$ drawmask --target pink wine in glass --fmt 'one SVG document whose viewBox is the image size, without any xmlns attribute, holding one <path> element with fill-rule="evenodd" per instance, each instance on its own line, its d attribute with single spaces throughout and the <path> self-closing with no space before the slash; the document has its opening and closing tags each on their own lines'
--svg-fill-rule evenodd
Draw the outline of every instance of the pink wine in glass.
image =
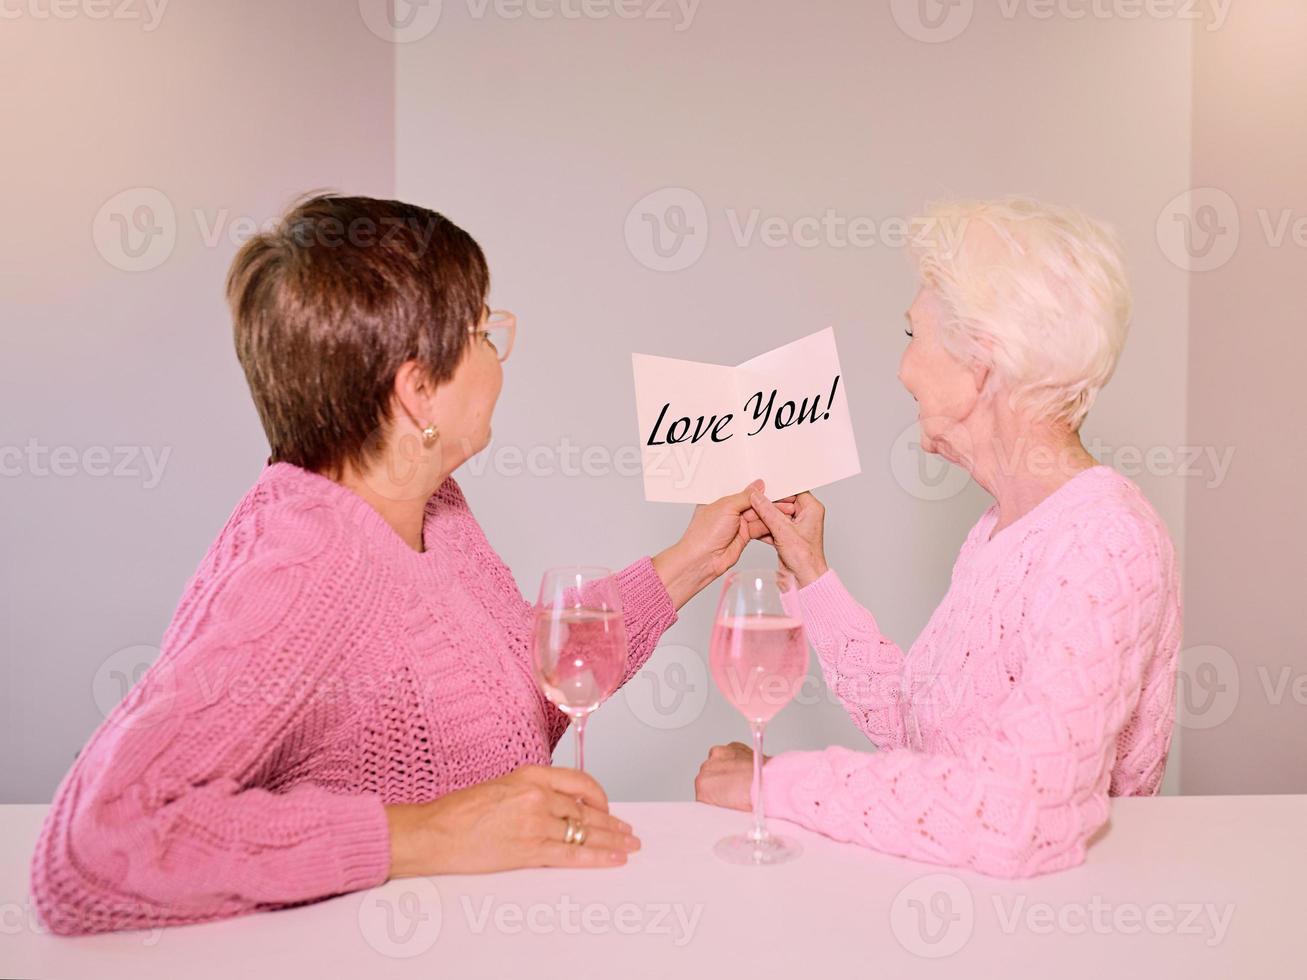
<svg viewBox="0 0 1307 980">
<path fill-rule="evenodd" d="M 752 723 L 768 723 L 795 695 L 806 676 L 808 659 L 806 642 L 800 620 L 783 615 L 732 616 L 719 620 L 714 627 L 710 657 L 711 669 L 715 682 L 730 703 Z"/>
<path fill-rule="evenodd" d="M 536 616 L 536 650 L 557 651 L 539 670 L 541 683 L 547 699 L 569 715 L 588 714 L 616 689 L 625 669 L 626 641 L 622 616 L 618 612 L 581 609 L 539 610 Z"/>
<path fill-rule="evenodd" d="M 615 576 L 606 568 L 580 566 L 549 569 L 543 577 L 536 613 L 532 644 L 532 666 L 546 698 L 571 718 L 576 740 L 576 769 L 584 769 L 584 731 L 587 718 L 617 688 L 625 671 L 628 650 L 621 601 Z"/>
<path fill-rule="evenodd" d="M 766 724 L 795 696 L 806 675 L 808 661 L 806 640 L 798 613 L 797 582 L 786 569 L 735 571 L 727 576 L 718 605 L 710 646 L 710 668 L 719 690 L 749 721 L 753 744 L 753 825 L 751 831 L 720 840 L 713 850 L 722 859 L 735 864 L 770 865 L 790 860 L 802 853 L 798 842 L 768 832 L 763 807 L 763 737 Z"/>
</svg>

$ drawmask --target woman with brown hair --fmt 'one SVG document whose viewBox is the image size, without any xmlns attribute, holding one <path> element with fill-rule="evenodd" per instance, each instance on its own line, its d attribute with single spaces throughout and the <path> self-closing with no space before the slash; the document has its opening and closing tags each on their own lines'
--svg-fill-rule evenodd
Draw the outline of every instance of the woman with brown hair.
<svg viewBox="0 0 1307 980">
<path fill-rule="evenodd" d="M 516 322 L 487 311 L 488 271 L 482 251 L 467 233 L 436 213 L 400 202 L 319 195 L 292 208 L 278 228 L 248 241 L 236 258 L 227 281 L 238 354 L 272 451 L 267 468 L 234 511 L 187 586 L 153 667 L 88 742 L 56 794 L 33 859 L 32 888 L 41 917 L 52 931 L 67 934 L 198 921 L 291 904 L 379 884 L 390 876 L 485 871 L 540 865 L 618 866 L 640 843 L 609 811 L 602 788 L 582 771 L 550 768 L 551 752 L 569 721 L 539 693 L 527 658 L 533 611 L 473 516 L 451 472 L 486 445 Z M 683 603 L 736 562 L 747 541 L 764 533 L 744 492 L 698 509 L 679 542 L 616 573 L 630 646 L 623 682 L 639 670 Z"/>
</svg>

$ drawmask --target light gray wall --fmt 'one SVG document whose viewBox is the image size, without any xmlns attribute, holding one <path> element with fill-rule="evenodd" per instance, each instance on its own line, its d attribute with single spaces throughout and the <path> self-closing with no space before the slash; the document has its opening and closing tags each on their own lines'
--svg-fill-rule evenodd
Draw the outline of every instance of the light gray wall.
<svg viewBox="0 0 1307 980">
<path fill-rule="evenodd" d="M 1202 191 L 1189 210 L 1206 210 L 1192 242 L 1192 307 L 1190 357 L 1190 441 L 1235 454 L 1228 478 L 1214 487 L 1191 485 L 1188 499 L 1187 654 L 1181 675 L 1186 743 L 1182 781 L 1186 792 L 1307 793 L 1307 628 L 1300 613 L 1307 581 L 1302 559 L 1307 530 L 1302 491 L 1307 441 L 1301 421 L 1307 338 L 1303 282 L 1307 272 L 1307 68 L 1301 53 L 1307 38 L 1307 6 L 1282 0 L 1236 14 L 1222 32 L 1201 32 L 1196 36 L 1193 186 Z"/>
<path fill-rule="evenodd" d="M 689 516 L 684 506 L 644 504 L 638 475 L 564 476 L 563 438 L 624 463 L 636 441 L 630 352 L 734 363 L 829 324 L 836 327 L 865 472 L 826 490 L 830 560 L 895 640 L 910 643 L 944 592 L 958 545 L 989 499 L 977 488 L 943 480 L 933 459 L 920 479 L 908 429 L 915 407 L 895 379 L 913 281 L 902 253 L 885 245 L 739 243 L 732 221 L 838 217 L 868 219 L 882 233 L 934 196 L 1022 192 L 1079 205 L 1118 226 L 1126 242 L 1137 295 L 1137 320 L 1118 373 L 1085 427 L 1117 463 L 1121 448 L 1179 447 L 1185 441 L 1186 273 L 1164 258 L 1154 234 L 1158 211 L 1189 182 L 1191 25 L 1174 19 L 1086 21 L 1000 16 L 998 5 L 980 4 L 958 37 L 935 43 L 918 41 L 896 22 L 912 5 L 724 0 L 700 5 L 689 23 L 671 6 L 671 20 L 500 16 L 519 7 L 446 3 L 438 24 L 413 30 L 397 55 L 398 193 L 464 223 L 486 248 L 494 274 L 493 301 L 519 313 L 519 338 L 495 420 L 496 443 L 463 482 L 474 509 L 530 596 L 548 565 L 582 561 L 618 565 L 674 541 Z M 659 709 L 647 675 L 599 711 L 591 724 L 586 760 L 616 799 L 686 798 L 708 745 L 745 736 L 744 724 L 714 691 L 703 670 L 714 589 L 687 607 L 650 668 L 664 698 Z M 786 709 L 771 726 L 770 750 L 867 743 L 821 685 L 805 704 Z M 1182 544 L 1184 479 L 1156 466 L 1136 477 Z M 694 230 L 671 256 L 655 252 L 642 214 L 680 206 Z M 751 545 L 744 562 L 770 561 L 766 546 Z M 534 450 L 535 476 L 516 463 Z"/>
<path fill-rule="evenodd" d="M 495 300 L 518 311 L 522 326 L 495 424 L 497 443 L 461 475 L 474 508 L 530 595 L 545 566 L 572 561 L 623 562 L 672 542 L 688 519 L 687 508 L 645 504 L 630 465 L 636 435 L 628 354 L 637 351 L 732 363 L 830 323 L 838 332 L 865 473 L 828 489 L 831 560 L 896 640 L 910 642 L 943 592 L 960 539 L 989 500 L 911 450 L 912 403 L 894 378 L 913 281 L 896 247 L 738 243 L 731 220 L 861 219 L 881 237 L 931 197 L 1025 192 L 1078 204 L 1120 228 L 1138 291 L 1135 328 L 1119 371 L 1085 427 L 1091 444 L 1129 472 L 1125 447 L 1175 449 L 1185 443 L 1187 274 L 1160 246 L 1157 218 L 1190 180 L 1191 25 L 1176 20 L 1006 17 L 986 3 L 934 33 L 908 19 L 915 5 L 759 0 L 623 8 L 671 18 L 544 18 L 470 0 L 429 5 L 392 46 L 379 40 L 354 5 L 237 3 L 169 5 L 156 28 L 117 21 L 9 19 L 0 33 L 0 82 L 24 95 L 0 103 L 6 144 L 3 210 L 13 232 L 0 237 L 4 380 L 0 448 L 21 450 L 18 474 L 0 477 L 6 738 L 0 748 L 0 801 L 45 800 L 128 676 L 149 661 L 187 578 L 235 503 L 258 474 L 266 449 L 234 358 L 221 293 L 236 218 L 269 219 L 300 191 L 324 186 L 408 198 L 448 213 L 482 240 L 493 266 Z M 651 668 L 663 701 L 646 675 L 592 721 L 590 764 L 616 798 L 686 798 L 706 746 L 744 733 L 702 672 L 713 593 L 688 607 Z M 770 749 L 865 743 L 820 685 L 774 722 Z M 114 217 L 153 201 L 163 194 L 176 233 L 135 258 L 116 245 Z M 1136 476 L 1182 544 L 1186 478 L 1157 465 Z M 660 259 L 642 213 L 673 216 L 666 205 L 690 205 L 688 249 Z M 157 486 L 138 459 L 125 477 L 93 475 L 118 445 L 169 453 Z M 73 446 L 72 476 L 56 475 L 26 453 Z M 744 560 L 768 560 L 759 545 Z"/>
<path fill-rule="evenodd" d="M 119 19 L 17 17 L 0 21 L 0 67 L 4 234 L 0 236 L 0 362 L 3 366 L 0 457 L 0 642 L 3 646 L 3 735 L 0 741 L 0 802 L 47 801 L 77 751 L 122 692 L 121 680 L 150 663 L 184 585 L 241 495 L 257 477 L 268 451 L 233 352 L 222 287 L 227 266 L 248 223 L 266 222 L 305 189 L 328 186 L 381 195 L 393 192 L 393 47 L 366 30 L 354 4 L 267 4 L 250 0 L 225 0 L 220 4 L 172 2 L 157 25 Z M 113 213 L 131 216 L 141 204 L 153 205 L 157 234 L 135 259 L 121 244 Z M 145 449 L 164 465 L 158 477 L 142 462 Z M 146 240 L 135 232 L 127 241 L 132 252 Z"/>
</svg>

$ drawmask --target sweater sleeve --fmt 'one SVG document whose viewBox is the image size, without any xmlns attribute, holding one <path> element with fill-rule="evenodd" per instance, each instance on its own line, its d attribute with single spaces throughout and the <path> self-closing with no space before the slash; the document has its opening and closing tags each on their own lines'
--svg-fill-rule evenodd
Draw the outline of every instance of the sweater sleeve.
<svg viewBox="0 0 1307 980">
<path fill-rule="evenodd" d="M 817 653 L 827 684 L 838 696 L 854 722 L 875 744 L 883 748 L 905 745 L 901 703 L 901 685 L 905 659 L 903 650 L 881 632 L 875 618 L 848 593 L 835 571 L 831 569 L 799 591 L 799 604 L 806 634 Z"/>
<path fill-rule="evenodd" d="M 643 557 L 617 573 L 618 589 L 623 604 L 624 624 L 628 641 L 628 654 L 626 668 L 619 687 L 631 680 L 649 659 L 663 633 L 677 621 L 677 614 L 669 593 L 655 570 L 650 557 Z"/>
<path fill-rule="evenodd" d="M 1090 838 L 1107 821 L 1110 774 L 1118 735 L 1137 702 L 1146 664 L 1161 646 L 1159 633 L 1176 586 L 1173 569 L 1157 567 L 1158 541 L 1143 541 L 1140 530 L 1104 525 L 1067 531 L 1053 554 L 1031 573 L 1042 575 L 1020 635 L 1025 646 L 1023 675 L 993 718 L 988 735 L 958 746 L 956 754 L 915 752 L 903 748 L 869 755 L 838 747 L 779 755 L 766 765 L 763 793 L 767 812 L 843 841 L 851 841 L 896 855 L 1008 877 L 1025 877 L 1080 864 Z"/>
<path fill-rule="evenodd" d="M 227 528 L 190 587 L 166 636 L 160 657 L 89 741 L 58 790 L 40 836 L 32 864 L 31 885 L 39 915 L 53 933 L 74 934 L 194 922 L 310 900 L 379 884 L 388 876 L 388 829 L 382 802 L 376 795 L 339 795 L 307 783 L 277 793 L 261 784 L 261 774 L 297 751 L 295 734 L 314 724 L 314 695 L 348 679 L 343 667 L 350 645 L 360 639 L 362 597 L 341 595 L 342 583 L 359 581 L 345 566 L 365 560 L 356 547 L 341 544 L 334 519 L 325 508 L 290 502 L 270 506 L 265 529 Z"/>
</svg>

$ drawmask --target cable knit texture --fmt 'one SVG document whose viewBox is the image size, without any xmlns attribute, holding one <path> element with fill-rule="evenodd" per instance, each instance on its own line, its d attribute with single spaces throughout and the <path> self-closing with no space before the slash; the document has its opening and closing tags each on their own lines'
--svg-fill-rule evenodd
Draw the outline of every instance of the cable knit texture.
<svg viewBox="0 0 1307 980">
<path fill-rule="evenodd" d="M 802 618 L 826 677 L 859 728 L 883 750 L 869 755 L 840 747 L 778 755 L 766 765 L 763 795 L 767 811 L 833 837 L 897 855 L 1009 877 L 1026 877 L 1080 864 L 1091 836 L 1107 821 L 1110 795 L 1155 795 L 1162 779 L 1175 711 L 1174 686 L 1181 635 L 1181 599 L 1175 554 L 1167 529 L 1135 484 L 1102 464 L 1081 472 L 991 539 L 999 514 L 994 504 L 971 530 L 955 563 L 949 590 L 907 655 L 881 632 L 873 616 L 850 596 L 833 570 L 799 591 Z"/>
<path fill-rule="evenodd" d="M 41 918 L 53 932 L 67 934 L 194 922 L 306 901 L 379 884 L 389 875 L 389 840 L 383 804 L 423 802 L 531 764 L 546 765 L 569 720 L 541 695 L 528 661 L 533 612 L 450 478 L 424 512 L 424 553 L 414 552 L 364 499 L 320 475 L 280 462 L 269 466 L 233 513 L 185 591 L 155 663 L 89 741 L 56 793 L 32 862 L 32 890 Z M 618 573 L 630 652 L 623 683 L 638 671 L 675 615 L 670 598 L 647 557 Z"/>
</svg>

